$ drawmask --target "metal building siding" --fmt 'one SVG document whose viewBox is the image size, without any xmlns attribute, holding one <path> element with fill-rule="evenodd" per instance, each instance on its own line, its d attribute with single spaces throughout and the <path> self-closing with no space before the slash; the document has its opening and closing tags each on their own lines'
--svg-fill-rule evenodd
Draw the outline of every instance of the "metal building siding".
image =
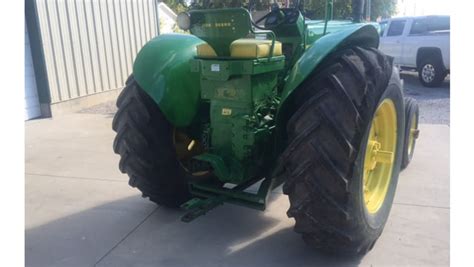
<svg viewBox="0 0 474 267">
<path fill-rule="evenodd" d="M 37 11 L 39 18 L 39 23 L 52 103 L 64 101 L 88 95 L 122 87 L 132 70 L 132 63 L 137 53 L 146 42 L 158 34 L 159 21 L 158 21 L 156 0 L 36 0 Z"/>
<path fill-rule="evenodd" d="M 25 26 L 25 97 L 24 95 L 25 101 L 25 120 L 27 120 L 41 116 L 41 111 L 37 89 L 37 86 L 35 78 L 34 67 L 31 50 L 29 37 L 28 32 Z"/>
</svg>

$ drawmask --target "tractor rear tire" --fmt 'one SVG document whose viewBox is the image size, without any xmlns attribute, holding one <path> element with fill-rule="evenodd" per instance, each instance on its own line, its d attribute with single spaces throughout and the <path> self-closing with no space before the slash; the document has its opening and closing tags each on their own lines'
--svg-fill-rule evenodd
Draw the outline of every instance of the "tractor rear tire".
<svg viewBox="0 0 474 267">
<path fill-rule="evenodd" d="M 415 99 L 406 96 L 405 101 L 405 122 L 406 120 L 405 132 L 403 156 L 402 164 L 401 168 L 404 169 L 408 166 L 411 161 L 413 157 L 414 152 L 418 133 L 414 133 L 413 131 L 418 131 L 419 115 L 419 108 L 417 103 Z"/>
<path fill-rule="evenodd" d="M 296 91 L 292 101 L 296 110 L 287 123 L 288 145 L 280 158 L 280 167 L 287 178 L 282 191 L 289 196 L 290 206 L 287 215 L 295 219 L 295 232 L 300 233 L 307 244 L 328 254 L 337 255 L 363 255 L 371 249 L 382 232 L 391 208 L 398 180 L 402 157 L 404 126 L 403 98 L 398 71 L 392 67 L 392 60 L 375 49 L 369 48 L 354 47 L 339 51 L 331 55 Z M 371 127 L 376 111 L 383 100 L 391 100 L 396 120 L 397 132 L 393 131 L 396 142 L 393 155 L 393 171 L 389 172 L 386 193 L 376 213 L 369 213 L 364 196 L 364 160 Z"/>
<path fill-rule="evenodd" d="M 129 185 L 137 188 L 147 197 L 155 203 L 169 207 L 178 207 L 190 198 L 185 173 L 177 159 L 176 152 L 173 142 L 173 127 L 166 119 L 156 104 L 148 94 L 139 87 L 132 77 L 127 80 L 126 86 L 118 98 L 116 103 L 118 110 L 114 117 L 112 127 L 117 134 L 113 144 L 114 152 L 120 155 L 119 169 L 123 173 L 127 173 L 129 177 Z"/>
</svg>

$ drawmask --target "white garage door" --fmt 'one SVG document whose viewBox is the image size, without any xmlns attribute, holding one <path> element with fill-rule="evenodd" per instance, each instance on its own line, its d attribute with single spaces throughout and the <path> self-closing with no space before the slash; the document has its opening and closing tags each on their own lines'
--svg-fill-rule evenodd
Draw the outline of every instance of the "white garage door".
<svg viewBox="0 0 474 267">
<path fill-rule="evenodd" d="M 40 106 L 37 91 L 33 65 L 30 44 L 26 27 L 25 28 L 25 120 L 27 120 L 41 116 Z"/>
</svg>

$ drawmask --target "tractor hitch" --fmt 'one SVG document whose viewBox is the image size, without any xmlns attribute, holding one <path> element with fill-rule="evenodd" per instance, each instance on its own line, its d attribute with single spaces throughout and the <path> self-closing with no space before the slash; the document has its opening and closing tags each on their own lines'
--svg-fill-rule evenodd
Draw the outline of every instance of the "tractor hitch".
<svg viewBox="0 0 474 267">
<path fill-rule="evenodd" d="M 184 215 L 181 219 L 184 222 L 190 222 L 198 217 L 199 217 L 206 214 L 207 212 L 224 203 L 223 196 L 218 196 L 220 197 L 216 197 L 205 199 L 197 198 L 193 198 L 180 206 L 184 209 L 190 211 Z"/>
<path fill-rule="evenodd" d="M 262 211 L 265 210 L 268 199 L 273 189 L 282 184 L 283 180 L 280 176 L 273 178 L 258 178 L 252 179 L 231 188 L 227 188 L 223 186 L 216 186 L 215 184 L 197 183 L 190 183 L 190 191 L 195 197 L 181 205 L 181 208 L 189 211 L 180 219 L 184 222 L 189 222 L 205 214 L 211 210 L 225 203 L 230 203 Z M 256 192 L 248 192 L 250 187 L 260 182 L 261 182 Z"/>
</svg>

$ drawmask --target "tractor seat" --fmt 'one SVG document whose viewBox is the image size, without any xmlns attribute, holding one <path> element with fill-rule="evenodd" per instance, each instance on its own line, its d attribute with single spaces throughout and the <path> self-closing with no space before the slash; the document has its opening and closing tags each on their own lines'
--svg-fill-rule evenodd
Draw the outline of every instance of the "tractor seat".
<svg viewBox="0 0 474 267">
<path fill-rule="evenodd" d="M 230 55 L 232 58 L 251 59 L 268 57 L 270 55 L 270 51 L 272 42 L 271 40 L 247 39 L 238 39 L 231 43 L 230 48 Z M 197 53 L 198 57 L 205 58 L 213 58 L 217 57 L 217 55 L 213 48 L 207 43 L 204 43 L 197 46 Z M 282 56 L 282 46 L 281 42 L 275 41 L 273 52 L 273 56 Z"/>
</svg>

